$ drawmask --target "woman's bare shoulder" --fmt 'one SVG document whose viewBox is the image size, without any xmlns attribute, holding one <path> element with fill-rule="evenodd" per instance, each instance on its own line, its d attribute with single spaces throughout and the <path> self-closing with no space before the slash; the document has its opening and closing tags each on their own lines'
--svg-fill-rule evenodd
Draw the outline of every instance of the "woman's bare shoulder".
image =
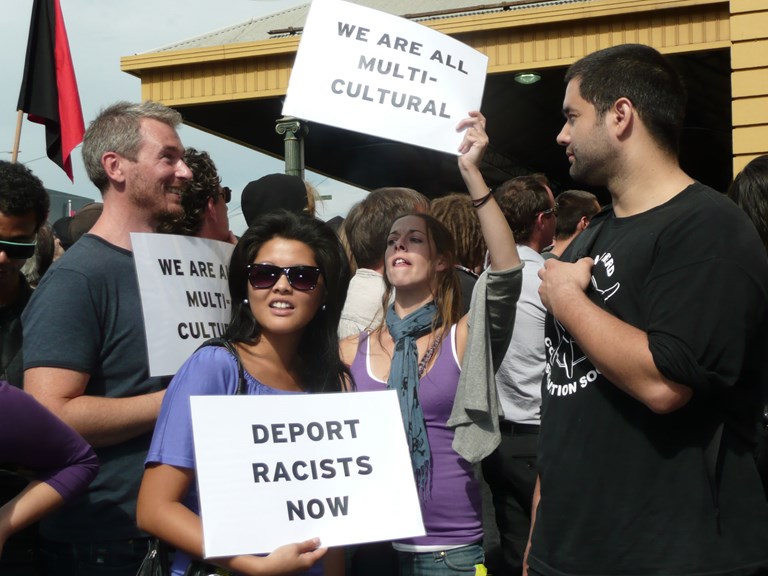
<svg viewBox="0 0 768 576">
<path fill-rule="evenodd" d="M 341 339 L 339 343 L 340 352 L 342 360 L 347 366 L 350 366 L 354 360 L 359 343 L 360 337 L 359 335 L 353 335 Z"/>
</svg>

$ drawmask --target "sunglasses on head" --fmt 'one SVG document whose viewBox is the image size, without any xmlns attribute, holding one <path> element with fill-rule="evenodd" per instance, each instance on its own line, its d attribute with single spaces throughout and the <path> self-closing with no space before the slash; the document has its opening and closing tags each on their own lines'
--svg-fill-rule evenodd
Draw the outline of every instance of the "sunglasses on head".
<svg viewBox="0 0 768 576">
<path fill-rule="evenodd" d="M 13 259 L 18 259 L 18 260 L 31 258 L 34 254 L 36 243 L 16 242 L 0 240 L 0 251 L 5 252 L 8 258 Z"/>
<path fill-rule="evenodd" d="M 318 282 L 321 272 L 320 268 L 312 266 L 302 265 L 287 267 L 281 267 L 270 264 L 251 264 L 247 266 L 248 276 L 248 281 L 254 289 L 267 289 L 273 287 L 277 282 L 282 274 L 284 273 L 289 283 L 294 289 L 302 291 L 310 291 L 314 289 Z"/>
</svg>

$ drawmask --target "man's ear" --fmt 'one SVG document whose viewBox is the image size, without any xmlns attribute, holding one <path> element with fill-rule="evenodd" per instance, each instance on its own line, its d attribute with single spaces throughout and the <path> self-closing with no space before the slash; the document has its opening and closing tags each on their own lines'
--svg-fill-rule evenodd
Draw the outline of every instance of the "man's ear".
<svg viewBox="0 0 768 576">
<path fill-rule="evenodd" d="M 577 225 L 577 230 L 582 231 L 587 227 L 589 223 L 589 219 L 585 216 L 582 216 Z"/>
<path fill-rule="evenodd" d="M 101 163 L 109 180 L 119 183 L 125 183 L 124 163 L 126 159 L 115 152 L 107 152 L 101 156 Z"/>
<path fill-rule="evenodd" d="M 614 124 L 617 131 L 617 136 L 621 138 L 631 133 L 632 128 L 635 118 L 636 112 L 632 103 L 628 98 L 622 97 L 617 100 L 611 110 L 614 120 Z"/>
<path fill-rule="evenodd" d="M 209 197 L 207 201 L 206 207 L 206 211 L 208 214 L 214 221 L 217 220 L 217 214 L 216 205 L 219 200 Z"/>
</svg>

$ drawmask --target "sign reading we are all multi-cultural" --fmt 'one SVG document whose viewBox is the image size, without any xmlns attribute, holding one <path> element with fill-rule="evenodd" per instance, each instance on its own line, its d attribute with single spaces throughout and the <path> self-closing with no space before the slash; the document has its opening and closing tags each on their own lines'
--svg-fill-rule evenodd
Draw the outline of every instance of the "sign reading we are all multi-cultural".
<svg viewBox="0 0 768 576">
<path fill-rule="evenodd" d="M 132 233 L 131 238 L 141 297 L 143 316 L 146 330 L 150 372 L 152 376 L 173 375 L 201 343 L 210 338 L 223 336 L 231 317 L 231 302 L 228 286 L 228 263 L 235 246 L 229 243 L 199 238 L 164 234 Z"/>
<path fill-rule="evenodd" d="M 487 56 L 448 36 L 412 21 L 342 0 L 313 0 L 292 71 L 284 107 L 283 114 L 446 152 L 457 154 L 463 135 L 456 132 L 456 125 L 472 111 L 480 109 L 487 70 Z"/>
</svg>

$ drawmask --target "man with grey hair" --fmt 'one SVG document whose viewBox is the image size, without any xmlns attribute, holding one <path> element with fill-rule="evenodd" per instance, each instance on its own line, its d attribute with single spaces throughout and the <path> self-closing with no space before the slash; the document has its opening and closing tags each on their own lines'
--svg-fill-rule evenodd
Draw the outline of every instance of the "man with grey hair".
<svg viewBox="0 0 768 576">
<path fill-rule="evenodd" d="M 24 389 L 84 436 L 95 448 L 102 468 L 86 494 L 41 523 L 45 574 L 76 576 L 103 574 L 134 576 L 147 550 L 147 538 L 135 525 L 135 507 L 144 461 L 167 382 L 149 376 L 145 333 L 130 232 L 154 232 L 162 218 L 182 212 L 180 194 L 192 174 L 183 160 L 184 150 L 176 130 L 182 119 L 178 113 L 154 101 L 141 104 L 120 102 L 103 110 L 86 131 L 82 152 L 89 176 L 103 196 L 103 212 L 91 230 L 58 260 L 41 281 L 22 317 L 24 329 Z"/>
</svg>

